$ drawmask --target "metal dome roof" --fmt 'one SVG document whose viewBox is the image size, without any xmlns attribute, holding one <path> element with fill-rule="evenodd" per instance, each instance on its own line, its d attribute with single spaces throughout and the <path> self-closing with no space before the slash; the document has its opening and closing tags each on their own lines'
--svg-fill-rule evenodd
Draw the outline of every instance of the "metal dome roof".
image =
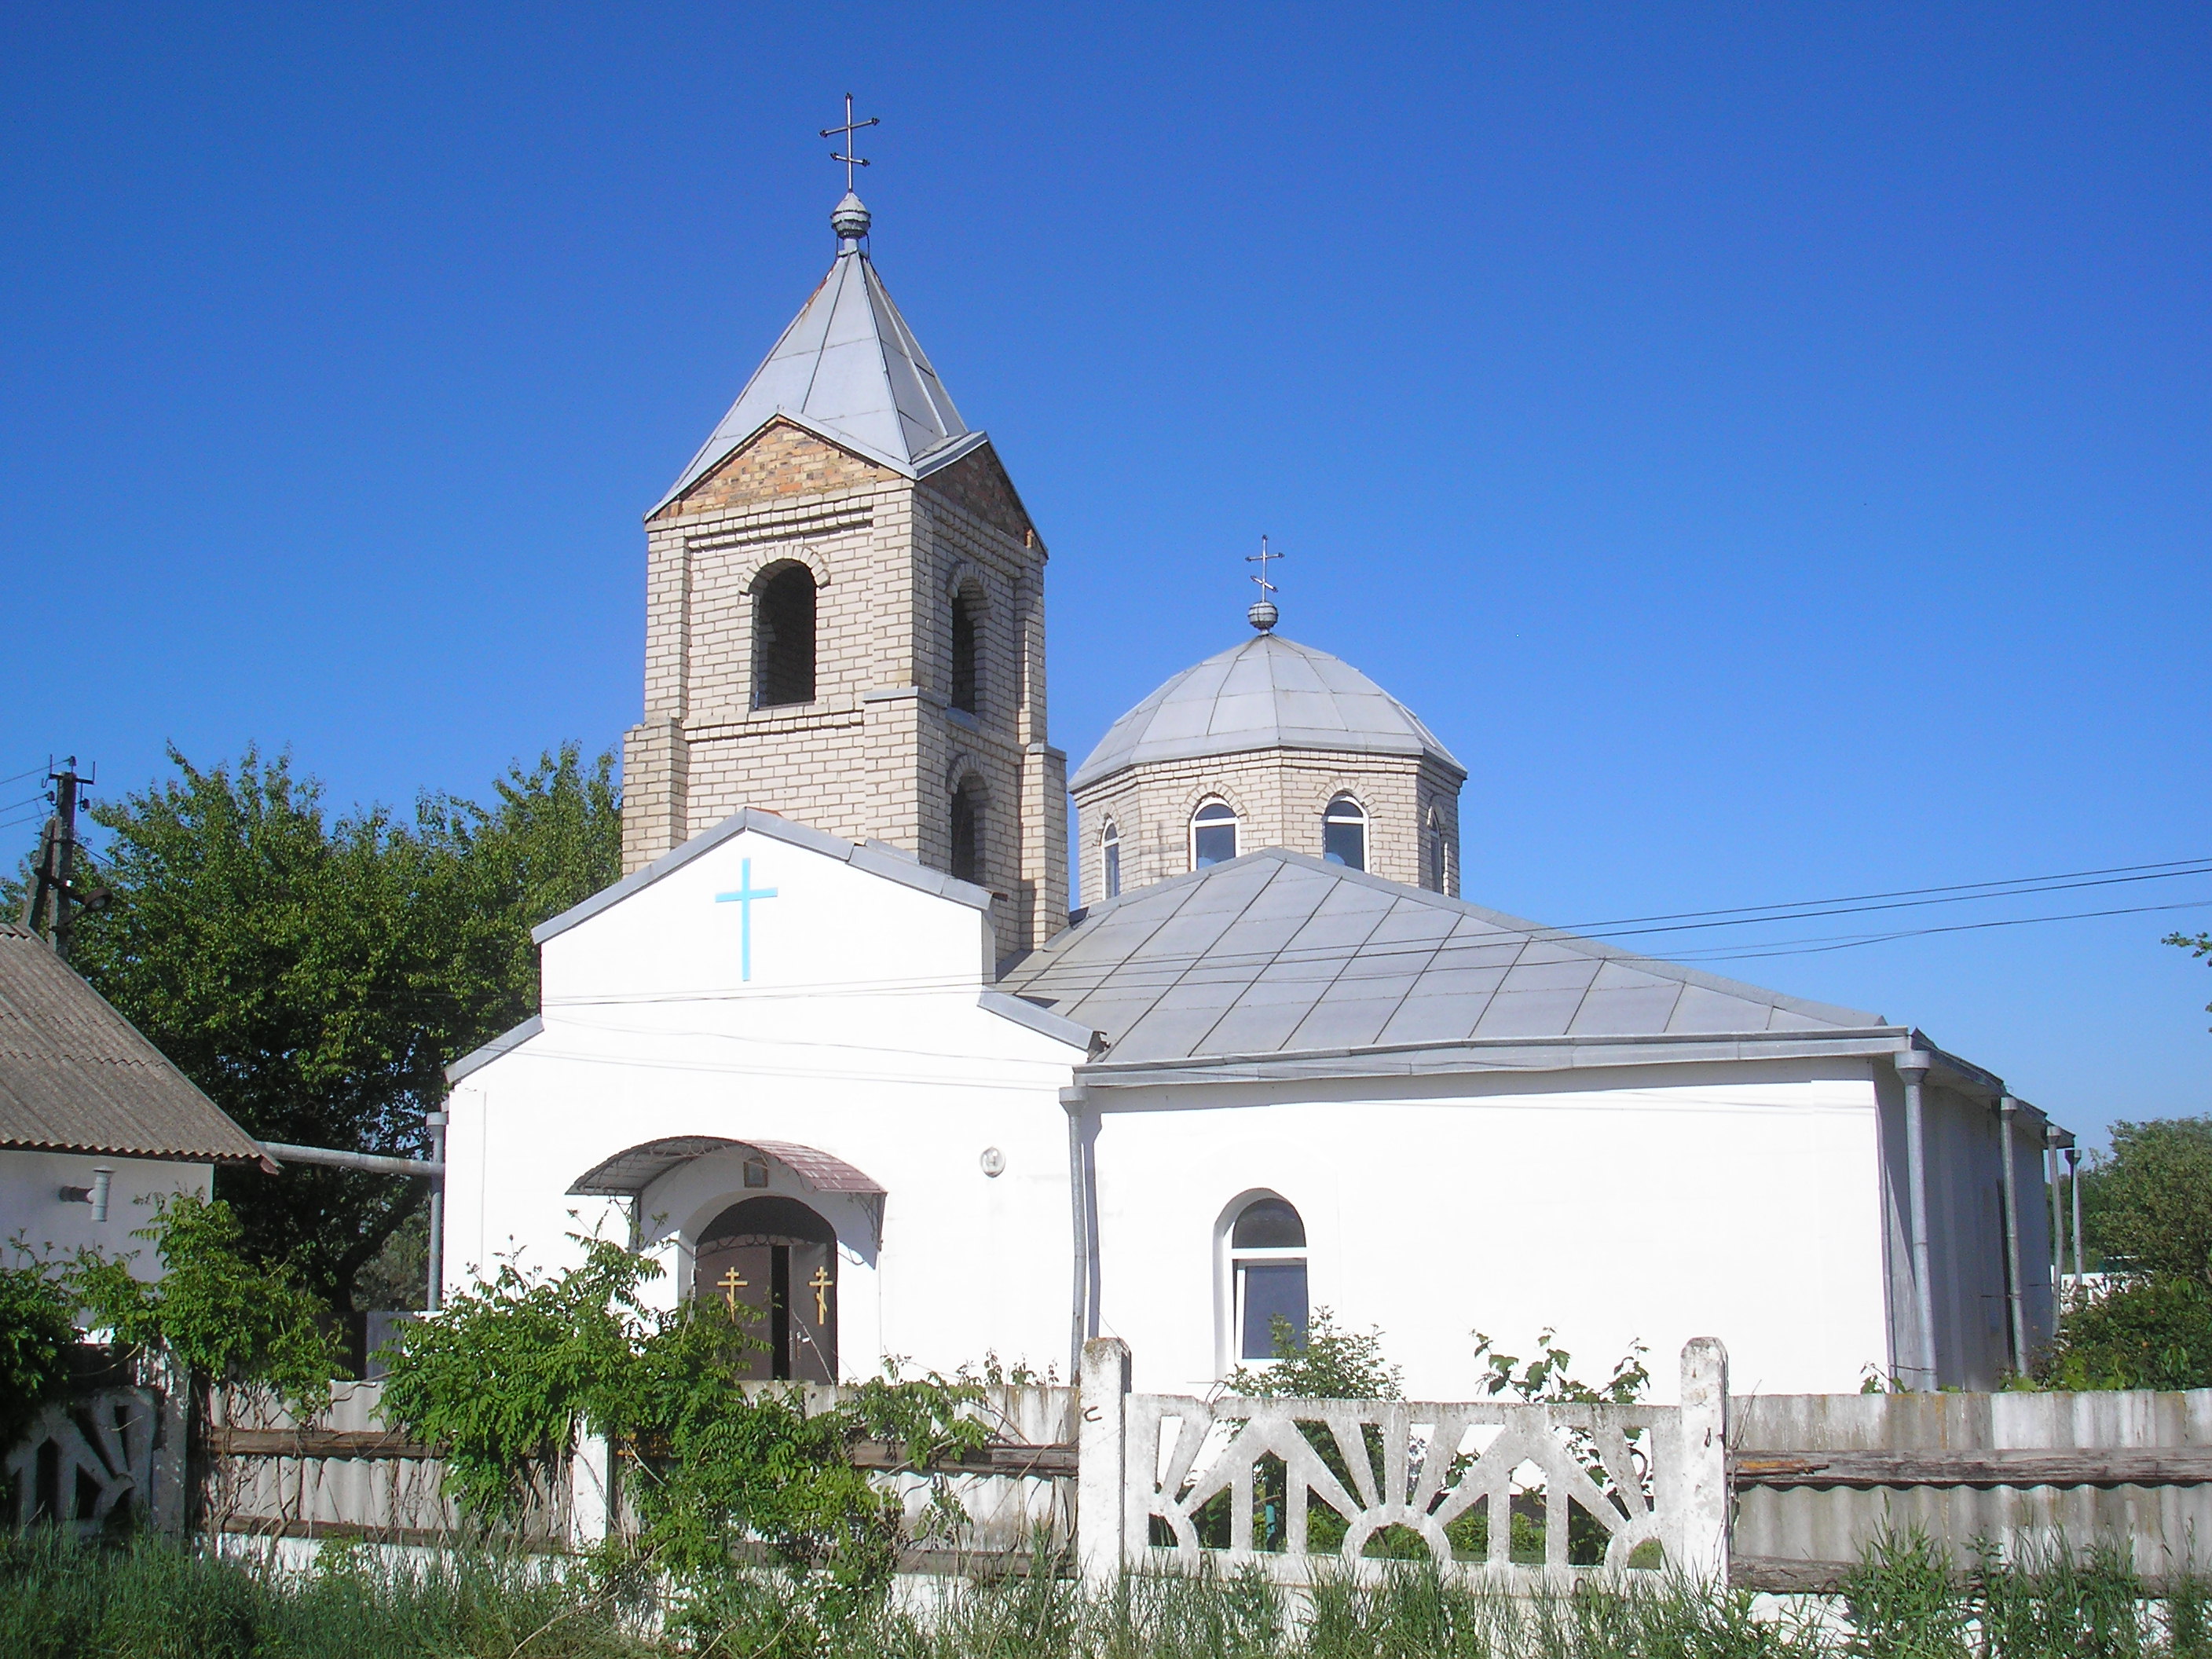
<svg viewBox="0 0 2212 1659">
<path fill-rule="evenodd" d="M 1177 674 L 1115 722 L 1070 780 L 1070 788 L 1079 790 L 1139 764 L 1279 748 L 1431 757 L 1464 776 L 1466 769 L 1411 711 L 1357 669 L 1333 655 L 1267 632 Z"/>
</svg>

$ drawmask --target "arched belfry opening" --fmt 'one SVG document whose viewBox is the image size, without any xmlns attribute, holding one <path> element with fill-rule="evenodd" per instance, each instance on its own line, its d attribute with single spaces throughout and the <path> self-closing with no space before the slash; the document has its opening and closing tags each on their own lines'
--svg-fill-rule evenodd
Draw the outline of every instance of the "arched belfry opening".
<svg viewBox="0 0 2212 1659">
<path fill-rule="evenodd" d="M 978 643 L 979 605 L 964 591 L 954 595 L 951 602 L 951 672 L 950 699 L 952 708 L 971 714 L 980 714 L 982 690 Z"/>
<path fill-rule="evenodd" d="M 754 707 L 763 708 L 812 702 L 816 696 L 817 661 L 817 590 L 813 573 L 802 564 L 787 562 L 769 568 L 755 583 L 754 663 Z"/>
<path fill-rule="evenodd" d="M 956 789 L 951 803 L 951 842 L 950 872 L 956 878 L 981 885 L 987 884 L 987 798 L 979 780 L 970 777 L 963 779 Z"/>
<path fill-rule="evenodd" d="M 722 1298 L 767 1348 L 745 1356 L 749 1379 L 835 1382 L 838 1377 L 837 1318 L 838 1255 L 835 1229 L 817 1212 L 798 1199 L 764 1194 L 728 1206 L 703 1228 L 694 1250 L 694 1295 Z"/>
</svg>

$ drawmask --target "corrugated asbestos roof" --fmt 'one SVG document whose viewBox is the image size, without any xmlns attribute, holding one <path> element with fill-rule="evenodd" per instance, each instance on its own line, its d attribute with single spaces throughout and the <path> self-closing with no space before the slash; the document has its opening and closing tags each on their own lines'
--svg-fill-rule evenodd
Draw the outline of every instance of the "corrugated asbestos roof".
<svg viewBox="0 0 2212 1659">
<path fill-rule="evenodd" d="M 39 938 L 19 928 L 0 924 L 0 1146 L 208 1162 L 258 1162 L 262 1149 Z"/>
<path fill-rule="evenodd" d="M 982 434 L 971 434 L 866 255 L 853 246 L 842 253 L 682 475 L 653 510 L 656 513 L 688 489 L 776 416 L 782 415 L 911 477 L 934 470 L 981 443 Z"/>
<path fill-rule="evenodd" d="M 1107 1037 L 1106 1061 L 1121 1063 L 1492 1039 L 1860 1030 L 1883 1024 L 1880 1016 L 1792 998 L 1659 961 L 1276 848 L 1135 890 L 1103 907 L 1012 968 L 1000 985 Z"/>
<path fill-rule="evenodd" d="M 1183 671 L 1117 720 L 1070 779 L 1070 788 L 1081 790 L 1133 765 L 1278 748 L 1431 757 L 1464 776 L 1465 769 L 1413 713 L 1355 667 L 1328 653 L 1265 633 Z"/>
</svg>

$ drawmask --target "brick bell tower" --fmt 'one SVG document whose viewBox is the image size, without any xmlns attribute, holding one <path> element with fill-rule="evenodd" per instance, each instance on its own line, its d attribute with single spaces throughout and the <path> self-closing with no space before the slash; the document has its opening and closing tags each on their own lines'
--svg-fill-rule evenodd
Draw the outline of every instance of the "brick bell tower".
<svg viewBox="0 0 2212 1659">
<path fill-rule="evenodd" d="M 1038 945 L 1065 925 L 1068 899 L 1064 756 L 1047 742 L 1043 580 L 1047 552 L 985 432 L 968 429 L 875 270 L 866 247 L 871 215 L 849 190 L 831 216 L 839 246 L 834 265 L 675 485 L 648 514 L 644 720 L 624 737 L 624 870 L 634 871 L 744 806 L 766 808 L 842 838 L 882 841 L 994 892 L 993 923 L 1001 957 Z"/>
</svg>

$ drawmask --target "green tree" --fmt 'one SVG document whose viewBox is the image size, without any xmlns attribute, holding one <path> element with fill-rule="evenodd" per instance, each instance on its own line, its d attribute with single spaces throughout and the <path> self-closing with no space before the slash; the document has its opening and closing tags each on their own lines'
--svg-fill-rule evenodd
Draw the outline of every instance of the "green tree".
<svg viewBox="0 0 2212 1659">
<path fill-rule="evenodd" d="M 489 805 L 426 794 L 407 823 L 380 806 L 328 817 L 318 782 L 295 775 L 288 758 L 249 751 L 233 767 L 198 768 L 173 749 L 175 778 L 91 809 L 107 836 L 99 867 L 113 903 L 80 921 L 75 965 L 214 1100 L 261 1139 L 407 1155 L 424 1150 L 423 1114 L 444 1099 L 443 1066 L 527 1016 L 537 1006 L 538 964 L 529 930 L 620 875 L 620 806 L 609 754 L 588 767 L 573 744 L 502 778 Z M 295 1164 L 275 1179 L 251 1170 L 218 1176 L 251 1254 L 296 1267 L 305 1285 L 340 1309 L 351 1310 L 357 1276 L 422 1200 L 425 1183 Z"/>
<path fill-rule="evenodd" d="M 2167 945 L 2189 951 L 2196 957 L 2201 960 L 2212 958 L 2212 933 L 2204 933 L 2195 935 L 2190 935 L 2176 933 L 2166 937 L 2163 942 Z M 2212 1004 L 2208 1004 L 2206 1012 L 2212 1012 Z"/>
<path fill-rule="evenodd" d="M 2130 1276 L 2176 1276 L 2212 1286 L 2212 1116 L 2117 1122 L 2111 1127 L 2112 1152 L 2095 1158 L 2082 1185 L 2085 1243 L 2096 1249 L 2106 1270 Z"/>
</svg>

